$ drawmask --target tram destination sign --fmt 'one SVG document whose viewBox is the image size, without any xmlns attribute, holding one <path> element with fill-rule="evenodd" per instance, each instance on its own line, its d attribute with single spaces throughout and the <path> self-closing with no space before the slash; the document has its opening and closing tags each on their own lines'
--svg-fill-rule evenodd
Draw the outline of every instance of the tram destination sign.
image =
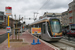
<svg viewBox="0 0 75 50">
<path fill-rule="evenodd" d="M 58 19 L 52 19 L 52 21 L 58 21 Z"/>
</svg>

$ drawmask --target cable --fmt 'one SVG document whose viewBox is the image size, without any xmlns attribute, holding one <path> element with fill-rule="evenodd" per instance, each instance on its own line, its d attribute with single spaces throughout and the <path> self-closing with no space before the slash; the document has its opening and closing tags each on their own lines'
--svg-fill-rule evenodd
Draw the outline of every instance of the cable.
<svg viewBox="0 0 75 50">
<path fill-rule="evenodd" d="M 41 9 L 47 4 L 49 0 L 47 0 L 41 7 L 37 12 Z"/>
</svg>

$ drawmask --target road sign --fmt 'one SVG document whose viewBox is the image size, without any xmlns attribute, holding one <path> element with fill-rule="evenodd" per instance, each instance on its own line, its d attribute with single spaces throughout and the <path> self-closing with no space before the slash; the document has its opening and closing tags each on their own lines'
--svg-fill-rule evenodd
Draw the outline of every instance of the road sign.
<svg viewBox="0 0 75 50">
<path fill-rule="evenodd" d="M 12 15 L 12 7 L 5 7 L 6 15 Z"/>
<path fill-rule="evenodd" d="M 41 34 L 41 28 L 31 28 L 31 33 L 34 34 Z"/>
<path fill-rule="evenodd" d="M 11 27 L 9 26 L 6 27 L 7 33 L 11 33 Z"/>
</svg>

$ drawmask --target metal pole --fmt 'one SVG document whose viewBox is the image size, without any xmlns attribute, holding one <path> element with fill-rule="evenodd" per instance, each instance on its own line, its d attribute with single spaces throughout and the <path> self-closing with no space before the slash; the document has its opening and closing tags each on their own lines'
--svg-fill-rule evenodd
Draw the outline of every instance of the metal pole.
<svg viewBox="0 0 75 50">
<path fill-rule="evenodd" d="M 39 35 L 38 33 L 38 37 L 39 39 Z M 39 29 L 39 24 L 38 27 Z"/>
<path fill-rule="evenodd" d="M 35 20 L 35 11 L 34 13 L 34 22 Z"/>
<path fill-rule="evenodd" d="M 8 32 L 8 47 L 10 47 L 10 41 L 9 36 L 10 34 Z M 9 14 L 8 16 L 8 27 L 9 25 Z"/>
<path fill-rule="evenodd" d="M 33 35 L 33 39 L 35 39 L 34 34 Z M 35 24 L 33 27 L 35 28 Z"/>
<path fill-rule="evenodd" d="M 23 32 L 24 29 L 23 29 L 23 24 L 22 27 L 23 30 L 21 31 Z M 22 18 L 22 23 L 23 21 L 23 16 Z"/>
<path fill-rule="evenodd" d="M 13 35 L 14 31 L 13 33 L 14 27 L 14 22 L 12 26 L 13 27 L 12 30 L 12 38 L 13 40 Z M 13 19 L 13 14 L 12 16 L 12 21 Z"/>
<path fill-rule="evenodd" d="M 15 29 L 15 39 L 17 40 L 17 30 Z M 17 25 L 16 16 L 15 14 L 15 18 L 16 24 L 15 22 L 15 27 L 16 29 L 17 27 Z"/>
</svg>

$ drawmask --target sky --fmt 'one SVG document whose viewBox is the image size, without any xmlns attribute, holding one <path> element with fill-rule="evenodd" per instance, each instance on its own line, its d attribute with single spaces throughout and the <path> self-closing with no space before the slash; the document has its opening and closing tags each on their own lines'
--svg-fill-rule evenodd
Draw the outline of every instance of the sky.
<svg viewBox="0 0 75 50">
<path fill-rule="evenodd" d="M 67 11 L 68 7 L 69 8 L 68 4 L 74 0 L 0 0 L 0 11 L 4 11 L 5 13 L 5 7 L 9 6 L 12 7 L 12 11 L 13 19 L 14 17 L 15 19 L 14 14 L 16 14 L 18 20 L 19 18 L 19 14 L 21 19 L 23 16 L 24 19 L 22 20 L 26 22 L 26 24 L 29 24 L 35 21 L 33 20 L 29 20 L 25 18 L 34 18 L 34 13 L 35 12 L 39 13 L 37 14 L 35 14 L 36 17 L 37 15 L 37 19 L 45 13 L 43 12 L 56 13 L 61 13 L 65 11 Z"/>
</svg>

